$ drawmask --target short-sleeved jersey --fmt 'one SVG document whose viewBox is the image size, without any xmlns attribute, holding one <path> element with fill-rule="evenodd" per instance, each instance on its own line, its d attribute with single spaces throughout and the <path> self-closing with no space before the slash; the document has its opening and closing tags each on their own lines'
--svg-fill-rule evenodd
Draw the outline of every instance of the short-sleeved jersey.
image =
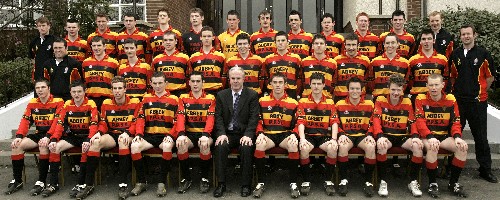
<svg viewBox="0 0 500 200">
<path fill-rule="evenodd" d="M 313 35 L 310 33 L 305 32 L 302 28 L 299 33 L 295 34 L 290 30 L 288 34 L 288 42 L 289 40 L 288 50 L 292 53 L 299 55 L 301 59 L 303 59 L 309 56 L 311 51 Z"/>
<path fill-rule="evenodd" d="M 298 118 L 297 124 L 299 125 L 303 124 L 305 128 L 303 132 L 307 135 L 312 136 L 331 136 L 331 127 L 334 123 L 338 123 L 335 110 L 335 105 L 332 99 L 326 98 L 323 94 L 320 102 L 316 103 L 311 94 L 306 98 L 301 98 L 298 103 L 297 120 Z"/>
<path fill-rule="evenodd" d="M 202 49 L 191 56 L 189 63 L 192 71 L 198 71 L 202 72 L 204 76 L 204 80 L 203 89 L 208 91 L 209 90 L 217 90 L 221 89 L 225 86 L 227 74 L 224 70 L 224 66 L 225 58 L 223 54 L 213 48 L 208 52 L 203 52 L 203 49 Z"/>
<path fill-rule="evenodd" d="M 89 45 L 88 45 L 86 40 L 81 39 L 78 35 L 78 37 L 75 41 L 71 41 L 66 35 L 65 39 L 67 43 L 67 55 L 74 58 L 75 59 L 81 63 L 82 62 L 89 56 L 90 52 Z"/>
<path fill-rule="evenodd" d="M 93 33 L 90 34 L 87 39 L 88 47 L 89 51 L 89 58 L 92 54 L 92 50 L 91 46 L 92 38 L 96 36 L 100 36 L 104 38 L 105 42 L 105 50 L 107 55 L 113 58 L 116 58 L 118 50 L 117 43 L 117 38 L 118 34 L 117 33 L 112 31 L 108 28 L 103 34 L 99 33 L 98 29 Z"/>
<path fill-rule="evenodd" d="M 301 67 L 301 59 L 299 55 L 288 52 L 284 55 L 280 55 L 280 54 L 276 52 L 271 54 L 265 58 L 264 64 L 263 68 L 265 73 L 263 78 L 268 82 L 271 80 L 267 80 L 275 74 L 279 72 L 284 74 L 287 78 L 288 88 L 294 90 L 300 90 L 300 79 L 302 78 Z M 267 89 L 271 90 L 272 88 L 270 84 L 267 84 Z"/>
<path fill-rule="evenodd" d="M 448 61 L 445 56 L 434 51 L 431 57 L 426 57 L 426 55 L 421 52 L 411 57 L 409 61 L 410 67 L 410 84 L 411 88 L 409 93 L 413 95 L 420 94 L 425 94 L 428 90 L 426 86 L 427 82 L 427 77 L 433 73 L 440 74 L 444 77 L 445 81 L 448 80 L 449 76 Z"/>
<path fill-rule="evenodd" d="M 368 57 L 370 60 L 376 57 L 378 53 L 379 41 L 379 37 L 372 33 L 368 30 L 365 36 L 361 35 L 357 29 L 354 33 L 358 35 L 358 51 L 362 54 Z"/>
<path fill-rule="evenodd" d="M 277 48 L 275 42 L 275 36 L 277 33 L 277 31 L 271 28 L 268 32 L 264 32 L 263 33 L 262 28 L 258 31 L 253 33 L 250 38 L 250 42 L 252 53 L 253 53 L 263 58 L 264 58 L 273 53 L 276 52 Z"/>
<path fill-rule="evenodd" d="M 176 50 L 172 55 L 168 55 L 164 52 L 165 53 L 159 55 L 154 58 L 152 64 L 153 70 L 165 73 L 167 83 L 166 89 L 170 91 L 174 91 L 184 89 L 186 88 L 186 79 L 189 62 L 189 58 L 187 55 Z"/>
<path fill-rule="evenodd" d="M 140 101 L 136 98 L 129 98 L 127 95 L 126 98 L 125 103 L 119 106 L 114 99 L 105 99 L 101 107 L 100 118 L 98 129 L 101 133 L 120 134 L 126 132 L 131 136 L 135 135 L 136 121 L 135 115 L 136 116 L 139 109 Z"/>
<path fill-rule="evenodd" d="M 231 34 L 229 30 L 226 31 L 222 33 L 218 36 L 218 40 L 220 41 L 221 45 L 221 51 L 225 56 L 226 59 L 228 59 L 234 56 L 238 53 L 238 50 L 236 44 L 237 43 L 236 38 L 239 34 L 245 33 L 246 34 L 247 33 L 239 29 L 232 34 Z"/>
<path fill-rule="evenodd" d="M 102 97 L 100 96 L 108 97 L 112 97 L 111 86 L 111 80 L 116 74 L 119 66 L 118 62 L 114 59 L 106 55 L 102 60 L 98 60 L 94 57 L 87 58 L 82 64 L 84 74 L 84 78 L 86 87 L 86 95 L 89 97 Z"/>
<path fill-rule="evenodd" d="M 415 119 L 412 104 L 410 99 L 401 97 L 396 105 L 391 105 L 389 95 L 387 96 L 378 96 L 376 100 L 375 105 L 373 116 L 373 133 L 375 138 L 379 138 L 385 135 L 396 136 L 406 136 L 419 137 L 416 127 Z"/>
<path fill-rule="evenodd" d="M 451 137 L 461 137 L 461 130 L 460 117 L 457 103 L 455 97 L 451 94 L 446 94 L 442 91 L 442 98 L 438 101 L 433 101 L 429 93 L 425 94 L 419 94 L 416 99 L 415 104 L 415 115 L 417 123 L 417 128 L 419 133 L 422 138 L 431 138 L 435 135 L 448 135 Z"/>
<path fill-rule="evenodd" d="M 399 42 L 399 46 L 398 51 L 397 49 L 398 54 L 407 59 L 409 59 L 414 54 L 416 46 L 415 39 L 413 35 L 409 33 L 404 30 L 404 34 L 398 35 L 397 36 Z M 389 32 L 382 33 L 380 36 L 379 45 L 380 45 L 379 50 L 381 52 L 385 50 L 384 45 L 385 37 L 390 33 L 394 33 L 394 32 L 393 28 L 392 30 L 391 28 Z"/>
<path fill-rule="evenodd" d="M 270 95 L 259 98 L 260 111 L 259 115 L 259 119 L 256 130 L 257 134 L 261 133 L 268 134 L 281 134 L 285 133 L 290 132 L 297 134 L 296 125 L 296 117 L 295 117 L 298 107 L 298 103 L 295 99 L 288 97 L 285 92 L 281 99 L 275 99 L 272 92 Z"/>
<path fill-rule="evenodd" d="M 335 108 L 337 112 L 336 116 L 338 117 L 339 127 L 339 136 L 344 135 L 356 137 L 358 136 L 371 135 L 372 133 L 372 128 L 370 123 L 373 112 L 374 105 L 371 100 L 361 100 L 357 105 L 353 105 L 350 101 L 348 96 L 346 99 L 341 100 L 336 103 Z M 364 99 L 363 95 L 361 98 Z"/>
<path fill-rule="evenodd" d="M 204 136 L 210 137 L 212 133 L 214 127 L 215 119 L 215 106 L 216 104 L 214 95 L 203 92 L 199 98 L 195 98 L 191 92 L 187 94 L 183 94 L 180 96 L 179 113 L 180 113 L 178 122 L 177 123 L 177 129 L 179 133 L 179 136 L 183 135 L 185 131 L 189 134 L 194 133 L 200 133 Z"/>
<path fill-rule="evenodd" d="M 335 78 L 337 71 L 337 65 L 336 61 L 332 58 L 326 57 L 324 59 L 320 60 L 313 56 L 306 57 L 308 58 L 303 59 L 301 65 L 304 78 L 302 97 L 307 97 L 312 91 L 310 85 L 310 78 L 313 73 L 322 73 L 325 78 L 325 86 L 323 90 L 323 95 L 329 98 L 332 98 L 332 95 L 335 84 Z"/>
<path fill-rule="evenodd" d="M 191 56 L 196 53 L 200 51 L 200 50 L 203 46 L 201 39 L 201 31 L 196 33 L 192 27 L 191 27 L 190 31 L 182 35 L 182 40 L 183 46 L 182 50 L 189 56 Z M 214 34 L 215 39 L 212 43 L 213 46 L 216 51 L 220 50 L 220 42 L 218 38 Z"/>
<path fill-rule="evenodd" d="M 59 117 L 55 119 L 55 122 L 52 135 L 50 139 L 53 141 L 58 141 L 64 135 L 70 135 L 87 136 L 88 139 L 92 138 L 97 132 L 98 128 L 98 111 L 95 102 L 85 97 L 82 104 L 79 106 L 76 105 L 73 100 L 66 101 L 62 109 L 58 113 Z"/>
<path fill-rule="evenodd" d="M 389 94 L 388 84 L 389 76 L 396 73 L 402 76 L 408 81 L 410 71 L 409 64 L 408 60 L 402 57 L 397 54 L 391 61 L 385 53 L 383 55 L 379 56 L 372 60 L 371 65 L 371 70 L 369 74 L 369 80 L 373 88 L 373 92 L 372 93 L 374 97 L 381 95 L 385 95 Z"/>
<path fill-rule="evenodd" d="M 337 72 L 335 76 L 336 84 L 334 90 L 334 97 L 344 97 L 348 96 L 348 88 L 347 84 L 349 80 L 353 77 L 358 77 L 363 81 L 367 78 L 370 67 L 370 61 L 368 57 L 358 52 L 358 54 L 352 58 L 346 55 L 345 53 L 334 58 L 337 64 Z M 363 87 L 363 92 L 366 92 Z"/>
<path fill-rule="evenodd" d="M 175 139 L 177 137 L 177 133 L 175 129 L 175 125 L 178 117 L 179 98 L 174 95 L 171 95 L 167 90 L 165 95 L 158 97 L 155 93 L 147 94 L 144 96 L 139 109 L 136 122 L 136 135 L 142 135 L 146 134 L 161 135 L 170 136 Z"/>
<path fill-rule="evenodd" d="M 42 103 L 39 98 L 32 98 L 29 102 L 24 112 L 17 130 L 16 134 L 16 138 L 20 138 L 24 137 L 28 134 L 29 128 L 33 123 L 36 127 L 36 134 L 47 134 L 52 125 L 55 118 L 57 118 L 57 112 L 64 106 L 64 101 L 60 98 L 54 98 L 51 94 L 46 103 Z"/>
<path fill-rule="evenodd" d="M 122 64 L 126 62 L 127 62 L 127 58 L 128 58 L 124 50 L 124 49 L 123 45 L 126 39 L 132 39 L 136 40 L 136 44 L 137 48 L 136 55 L 144 62 L 149 63 L 152 61 L 146 59 L 147 54 L 151 54 L 150 53 L 148 49 L 148 36 L 145 32 L 141 32 L 137 27 L 134 32 L 130 34 L 125 30 L 122 32 L 118 34 L 117 39 L 118 55 L 117 59 L 121 65 Z"/>
<path fill-rule="evenodd" d="M 180 32 L 169 25 L 169 27 L 164 31 L 163 31 L 159 28 L 149 34 L 148 42 L 149 48 L 147 48 L 151 50 L 152 57 L 150 58 L 154 58 L 159 55 L 164 53 L 165 49 L 163 45 L 163 37 L 165 32 L 171 31 L 176 34 L 177 42 L 176 48 L 179 50 L 182 50 L 182 37 Z"/>
<path fill-rule="evenodd" d="M 264 60 L 260 57 L 251 53 L 250 52 L 246 59 L 243 59 L 239 53 L 234 56 L 226 60 L 225 67 L 228 68 L 224 71 L 227 71 L 233 67 L 237 66 L 242 68 L 245 72 L 244 82 L 244 86 L 249 88 L 255 91 L 259 94 L 261 94 L 264 83 L 263 82 L 263 78 L 262 74 L 263 68 L 263 64 Z"/>
<path fill-rule="evenodd" d="M 339 55 L 342 54 L 344 42 L 344 38 L 342 35 L 338 34 L 334 31 L 331 32 L 330 35 L 325 35 L 325 34 L 322 30 L 321 34 L 326 37 L 326 50 L 325 52 L 329 57 L 334 58 Z"/>
<path fill-rule="evenodd" d="M 124 77 L 126 81 L 126 92 L 130 97 L 135 98 L 142 97 L 146 94 L 149 87 L 149 81 L 151 77 L 153 72 L 149 64 L 145 63 L 140 60 L 137 61 L 134 66 L 131 66 L 128 59 L 126 63 L 120 65 L 117 75 Z"/>
</svg>

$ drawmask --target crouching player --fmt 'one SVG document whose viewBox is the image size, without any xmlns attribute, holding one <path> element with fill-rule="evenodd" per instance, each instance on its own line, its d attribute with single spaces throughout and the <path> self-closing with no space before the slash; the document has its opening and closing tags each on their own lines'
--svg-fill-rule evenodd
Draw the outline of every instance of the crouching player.
<svg viewBox="0 0 500 200">
<path fill-rule="evenodd" d="M 169 172 L 171 167 L 172 149 L 175 144 L 175 140 L 177 133 L 175 129 L 175 125 L 178 112 L 179 99 L 175 95 L 171 95 L 166 89 L 167 81 L 163 72 L 155 72 L 151 78 L 151 85 L 154 92 L 144 96 L 139 109 L 136 122 L 136 134 L 131 145 L 131 155 L 135 169 L 137 173 L 137 182 L 131 193 L 135 197 L 147 189 L 145 174 L 145 165 L 141 153 L 146 150 L 156 147 L 162 148 L 162 158 L 160 164 L 160 174 L 158 178 L 157 196 L 162 197 L 166 195 L 166 177 Z"/>
<path fill-rule="evenodd" d="M 455 98 L 452 94 L 445 94 L 443 91 L 445 84 L 441 75 L 437 74 L 431 74 L 427 80 L 428 94 L 418 94 L 415 104 L 415 113 L 417 120 L 417 129 L 423 139 L 424 146 L 426 150 L 426 163 L 429 185 L 428 191 L 429 195 L 435 198 L 439 196 L 438 186 L 436 181 L 437 165 L 437 156 L 439 147 L 454 153 L 454 157 L 451 166 L 451 173 L 448 188 L 451 192 L 460 197 L 466 197 L 463 187 L 458 182 L 461 172 L 465 165 L 468 147 L 467 143 L 461 138 L 461 129 L 460 118 L 457 104 Z"/>
<path fill-rule="evenodd" d="M 178 191 L 180 193 L 185 193 L 190 187 L 192 182 L 189 170 L 189 154 L 188 150 L 197 145 L 200 150 L 200 171 L 201 175 L 200 188 L 200 192 L 204 193 L 208 192 L 210 184 L 208 179 L 210 164 L 211 153 L 210 148 L 213 142 L 211 135 L 215 121 L 214 117 L 215 107 L 215 97 L 211 94 L 207 94 L 202 90 L 204 81 L 202 72 L 196 71 L 190 74 L 189 85 L 192 92 L 180 95 L 180 102 L 179 106 L 180 118 L 177 123 L 179 133 L 176 141 L 177 153 L 182 179 Z"/>
<path fill-rule="evenodd" d="M 61 98 L 55 98 L 51 95 L 50 90 L 49 81 L 45 79 L 40 79 L 35 82 L 35 90 L 38 96 L 38 98 L 31 99 L 23 115 L 15 138 L 11 143 L 12 153 L 11 157 L 12 161 L 13 173 L 14 179 L 9 184 L 6 194 L 11 194 L 17 191 L 23 187 L 22 175 L 24 166 L 24 152 L 38 147 L 40 152 L 38 165 L 39 173 L 39 177 L 30 193 L 33 196 L 40 194 L 45 187 L 47 173 L 49 166 L 49 150 L 47 146 L 49 142 L 50 135 L 48 132 L 53 122 L 55 117 L 57 117 L 56 112 L 61 109 L 64 103 Z M 27 134 L 32 123 L 36 125 L 36 134 Z"/>
<path fill-rule="evenodd" d="M 310 78 L 310 86 L 312 93 L 306 98 L 301 98 L 299 102 L 299 108 L 297 113 L 298 117 L 298 131 L 300 139 L 299 145 L 300 151 L 300 162 L 303 174 L 302 174 L 304 182 L 301 184 L 300 193 L 303 195 L 307 195 L 310 190 L 310 179 L 309 154 L 314 147 L 319 148 L 327 153 L 326 162 L 326 175 L 324 185 L 326 193 L 330 196 L 335 193 L 334 185 L 331 179 L 333 175 L 337 157 L 337 148 L 338 150 L 337 140 L 338 124 L 335 116 L 335 105 L 332 99 L 326 97 L 322 92 L 325 85 L 325 79 L 323 74 L 319 73 L 313 73 Z"/>
<path fill-rule="evenodd" d="M 422 162 L 423 150 L 423 144 L 419 137 L 420 136 L 417 131 L 413 109 L 410 99 L 403 97 L 405 80 L 400 74 L 394 74 L 389 77 L 388 85 L 390 94 L 386 96 L 382 95 L 377 97 L 375 105 L 373 120 L 373 130 L 374 136 L 377 141 L 377 161 L 380 183 L 378 193 L 381 196 L 388 196 L 388 189 L 386 180 L 387 158 L 387 150 L 393 147 L 400 147 L 413 152 L 410 165 L 411 173 L 410 172 L 411 181 L 408 187 L 413 196 L 421 196 L 422 194 L 417 181 Z"/>
</svg>

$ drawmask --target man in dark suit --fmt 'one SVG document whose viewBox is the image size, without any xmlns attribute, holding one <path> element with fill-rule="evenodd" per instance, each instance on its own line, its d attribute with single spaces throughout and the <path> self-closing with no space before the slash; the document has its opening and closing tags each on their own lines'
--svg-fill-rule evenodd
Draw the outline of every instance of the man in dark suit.
<svg viewBox="0 0 500 200">
<path fill-rule="evenodd" d="M 257 93 L 249 88 L 243 87 L 244 77 L 244 70 L 240 67 L 234 67 L 229 70 L 230 88 L 218 92 L 216 99 L 215 119 L 216 131 L 215 151 L 216 153 L 215 158 L 218 182 L 218 186 L 214 191 L 214 197 L 222 197 L 226 189 L 226 176 L 225 172 L 229 153 L 232 148 L 238 147 L 241 158 L 242 168 L 242 179 L 241 196 L 245 197 L 250 195 L 251 191 L 250 187 L 251 181 L 252 158 L 253 152 L 253 140 L 258 120 L 258 114 L 259 110 L 258 97 Z"/>
</svg>

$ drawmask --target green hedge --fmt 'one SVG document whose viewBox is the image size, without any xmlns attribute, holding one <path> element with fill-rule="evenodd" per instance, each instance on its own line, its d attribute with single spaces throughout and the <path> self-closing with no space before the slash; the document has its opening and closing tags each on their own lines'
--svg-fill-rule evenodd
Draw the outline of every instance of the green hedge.
<svg viewBox="0 0 500 200">
<path fill-rule="evenodd" d="M 0 106 L 4 106 L 9 103 L 13 101 L 22 97 L 28 93 L 33 91 L 33 84 L 31 80 L 31 72 L 32 68 L 30 65 L 30 59 L 26 58 L 19 58 L 14 60 L 5 62 L 0 62 Z"/>
</svg>

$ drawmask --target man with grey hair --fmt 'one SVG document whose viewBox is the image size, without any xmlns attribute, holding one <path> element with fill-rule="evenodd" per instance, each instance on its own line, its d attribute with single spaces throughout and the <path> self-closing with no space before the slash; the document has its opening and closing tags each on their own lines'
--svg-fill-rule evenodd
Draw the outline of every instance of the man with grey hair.
<svg viewBox="0 0 500 200">
<path fill-rule="evenodd" d="M 251 89 L 243 86 L 244 78 L 245 74 L 243 68 L 235 66 L 228 71 L 229 77 L 230 88 L 225 89 L 217 93 L 215 113 L 215 154 L 215 159 L 218 185 L 213 194 L 215 198 L 223 196 L 226 189 L 226 168 L 229 152 L 234 148 L 238 148 L 241 158 L 242 169 L 241 192 L 242 197 L 250 196 L 251 190 L 250 188 L 252 175 L 251 170 L 252 170 L 253 140 L 258 120 L 259 106 L 257 93 Z"/>
</svg>

